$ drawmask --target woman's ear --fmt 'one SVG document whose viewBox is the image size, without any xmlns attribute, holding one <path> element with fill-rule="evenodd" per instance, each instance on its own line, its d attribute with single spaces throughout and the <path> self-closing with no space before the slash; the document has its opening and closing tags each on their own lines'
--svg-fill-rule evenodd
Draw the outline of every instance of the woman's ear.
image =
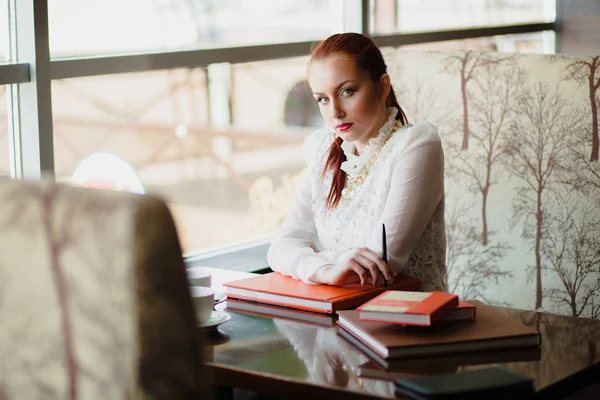
<svg viewBox="0 0 600 400">
<path fill-rule="evenodd" d="M 390 76 L 386 73 L 385 73 L 381 75 L 380 80 L 381 95 L 380 100 L 384 102 L 385 103 L 386 102 L 391 89 L 391 85 Z"/>
</svg>

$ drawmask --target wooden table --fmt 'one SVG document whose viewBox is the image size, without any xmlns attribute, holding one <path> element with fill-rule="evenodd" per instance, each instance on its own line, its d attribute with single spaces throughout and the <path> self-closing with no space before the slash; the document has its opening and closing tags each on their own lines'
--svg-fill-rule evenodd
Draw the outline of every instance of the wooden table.
<svg viewBox="0 0 600 400">
<path fill-rule="evenodd" d="M 232 318 L 211 333 L 204 333 L 208 339 L 207 362 L 216 385 L 238 387 L 287 398 L 333 398 L 394 398 L 393 377 L 437 374 L 482 368 L 491 364 L 500 365 L 535 379 L 536 398 L 561 398 L 585 388 L 593 394 L 581 398 L 600 398 L 600 388 L 597 382 L 600 378 L 600 321 L 506 308 L 497 308 L 515 319 L 540 331 L 542 335 L 541 351 L 535 356 L 528 355 L 529 361 L 497 362 L 492 358 L 478 365 L 446 365 L 433 356 L 429 364 L 421 359 L 417 368 L 399 373 L 382 371 L 386 376 L 378 379 L 365 379 L 362 372 L 369 358 L 337 335 L 337 328 L 333 320 L 322 324 L 298 321 L 249 312 L 231 311 L 226 302 L 217 306 L 231 314 Z M 213 269 L 213 289 L 223 291 L 222 283 L 254 275 L 248 273 Z"/>
</svg>

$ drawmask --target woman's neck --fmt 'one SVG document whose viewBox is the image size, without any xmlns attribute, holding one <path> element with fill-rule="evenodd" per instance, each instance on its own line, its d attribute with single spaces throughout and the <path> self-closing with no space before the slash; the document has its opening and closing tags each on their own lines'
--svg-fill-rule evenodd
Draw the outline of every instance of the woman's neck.
<svg viewBox="0 0 600 400">
<path fill-rule="evenodd" d="M 354 142 L 355 148 L 355 154 L 359 156 L 363 153 L 365 148 L 368 144 L 370 139 L 378 136 L 380 132 L 381 127 L 388 121 L 387 109 L 384 109 L 379 118 L 377 123 L 374 125 L 378 128 L 372 130 L 371 134 L 362 139 L 357 140 Z"/>
</svg>

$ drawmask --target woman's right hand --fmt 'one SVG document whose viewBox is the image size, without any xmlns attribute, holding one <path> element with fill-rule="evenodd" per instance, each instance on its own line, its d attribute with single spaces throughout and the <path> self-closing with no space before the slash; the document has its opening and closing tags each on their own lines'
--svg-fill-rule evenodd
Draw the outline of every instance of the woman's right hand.
<svg viewBox="0 0 600 400">
<path fill-rule="evenodd" d="M 378 253 L 366 247 L 362 247 L 356 249 L 351 252 L 337 264 L 326 265 L 318 269 L 310 278 L 312 282 L 334 285 L 344 285 L 358 283 L 362 285 L 369 284 L 383 284 L 383 277 L 390 282 L 395 275 L 391 270 L 388 264 L 384 261 Z"/>
</svg>

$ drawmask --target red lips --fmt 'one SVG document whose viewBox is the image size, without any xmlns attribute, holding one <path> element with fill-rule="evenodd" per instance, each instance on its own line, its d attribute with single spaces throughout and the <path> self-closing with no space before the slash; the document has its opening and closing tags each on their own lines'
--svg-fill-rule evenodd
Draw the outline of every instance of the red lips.
<svg viewBox="0 0 600 400">
<path fill-rule="evenodd" d="M 352 127 L 353 123 L 343 123 L 336 126 L 336 129 L 342 132 L 344 132 L 348 130 Z"/>
</svg>

